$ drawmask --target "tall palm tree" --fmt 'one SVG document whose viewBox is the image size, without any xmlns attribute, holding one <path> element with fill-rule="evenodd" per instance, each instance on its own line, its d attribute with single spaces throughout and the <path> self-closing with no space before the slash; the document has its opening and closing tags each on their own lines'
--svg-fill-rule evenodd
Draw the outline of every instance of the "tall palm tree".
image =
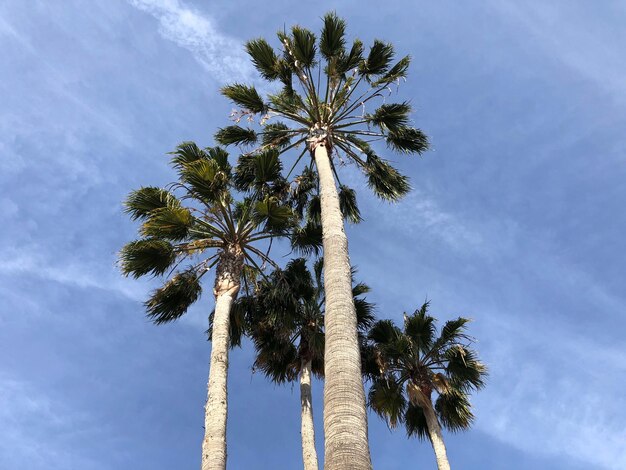
<svg viewBox="0 0 626 470">
<path fill-rule="evenodd" d="M 277 269 L 266 279 L 260 281 L 254 294 L 237 299 L 233 310 L 246 318 L 247 331 L 254 343 L 257 355 L 253 368 L 263 371 L 266 376 L 276 383 L 294 382 L 299 379 L 301 404 L 301 433 L 304 470 L 318 470 L 312 407 L 311 376 L 324 377 L 324 320 L 325 300 L 323 286 L 323 264 L 321 260 L 315 261 L 312 275 L 307 267 L 305 258 L 298 258 L 289 262 L 284 269 Z M 363 335 L 374 320 L 372 304 L 362 297 L 370 290 L 366 284 L 353 284 L 352 293 L 356 308 L 358 328 Z"/>
<path fill-rule="evenodd" d="M 139 231 L 141 238 L 124 245 L 119 256 L 122 273 L 136 277 L 147 275 L 170 277 L 163 286 L 153 291 L 145 304 L 148 316 L 157 324 L 173 321 L 184 315 L 201 294 L 201 279 L 211 268 L 216 267 L 214 287 L 215 308 L 212 320 L 212 346 L 207 400 L 205 410 L 205 434 L 202 446 L 202 470 L 224 470 L 226 465 L 227 386 L 230 308 L 249 272 L 260 269 L 259 263 L 272 262 L 258 244 L 279 235 L 283 235 L 291 222 L 291 210 L 282 205 L 276 189 L 282 187 L 278 181 L 273 187 L 265 185 L 253 196 L 236 203 L 231 192 L 233 173 L 228 161 L 228 154 L 220 147 L 201 149 L 195 143 L 187 142 L 177 147 L 171 161 L 178 174 L 178 181 L 165 189 L 154 187 L 143 187 L 130 193 L 125 203 L 127 212 L 132 218 L 143 221 Z"/>
<path fill-rule="evenodd" d="M 375 323 L 368 334 L 369 343 L 364 368 L 372 380 L 369 396 L 369 405 L 393 427 L 402 421 L 409 436 L 415 435 L 420 439 L 428 438 L 433 446 L 439 470 L 450 470 L 440 425 L 454 432 L 469 428 L 473 419 L 469 397 L 470 392 L 483 387 L 487 368 L 478 360 L 476 352 L 469 348 L 473 340 L 465 333 L 465 327 L 469 320 L 462 317 L 446 322 L 437 337 L 434 317 L 428 315 L 428 302 L 411 315 L 404 315 L 404 329 L 400 330 L 391 320 L 382 320 Z M 436 400 L 432 392 L 437 394 Z"/>
<path fill-rule="evenodd" d="M 410 125 L 411 106 L 408 102 L 384 103 L 385 96 L 392 86 L 406 77 L 410 59 L 407 55 L 394 63 L 394 50 L 391 44 L 376 39 L 367 53 L 358 38 L 348 47 L 345 36 L 346 22 L 330 12 L 324 18 L 319 42 L 312 32 L 298 25 L 277 34 L 283 51 L 278 54 L 265 39 L 250 40 L 245 47 L 262 78 L 278 84 L 278 91 L 263 98 L 255 87 L 237 83 L 224 87 L 221 92 L 241 108 L 232 115 L 238 123 L 244 117 L 250 122 L 259 117 L 256 128 L 233 125 L 218 130 L 216 140 L 224 145 L 238 145 L 246 148 L 239 162 L 244 165 L 257 154 L 271 151 L 278 155 L 295 149 L 291 174 L 300 162 L 319 179 L 326 296 L 326 337 L 324 405 L 325 467 L 330 470 L 369 470 L 371 466 L 367 436 L 366 404 L 362 380 L 355 308 L 352 299 L 348 247 L 340 207 L 340 188 L 355 205 L 354 192 L 339 182 L 337 169 L 347 163 L 355 164 L 364 174 L 371 189 L 381 198 L 395 201 L 411 190 L 408 180 L 387 161 L 379 157 L 370 143 L 383 140 L 390 150 L 405 154 L 420 154 L 428 148 L 427 136 Z M 378 100 L 378 107 L 369 109 Z"/>
</svg>

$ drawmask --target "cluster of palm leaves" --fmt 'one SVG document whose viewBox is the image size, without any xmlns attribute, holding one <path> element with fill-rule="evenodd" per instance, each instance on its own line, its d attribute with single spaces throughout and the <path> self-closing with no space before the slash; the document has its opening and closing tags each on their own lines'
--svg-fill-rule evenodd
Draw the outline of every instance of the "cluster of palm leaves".
<svg viewBox="0 0 626 470">
<path fill-rule="evenodd" d="M 131 218 L 140 221 L 140 238 L 127 244 L 120 252 L 120 265 L 124 275 L 162 277 L 166 282 L 152 293 L 145 304 L 148 316 L 157 324 L 178 319 L 202 296 L 202 277 L 213 270 L 215 307 L 210 316 L 211 359 L 202 454 L 202 470 L 226 468 L 227 377 L 229 348 L 241 344 L 242 337 L 250 337 L 257 353 L 253 367 L 277 383 L 300 381 L 302 414 L 303 459 L 306 470 L 318 469 L 311 402 L 311 375 L 324 379 L 325 469 L 372 469 L 367 434 L 367 403 L 393 426 L 404 422 L 409 434 L 431 439 L 441 469 L 447 467 L 440 425 L 452 430 L 465 429 L 472 421 L 468 393 L 482 387 L 485 368 L 476 358 L 464 329 L 467 320 L 461 318 L 445 324 L 437 338 L 433 318 L 427 314 L 427 304 L 406 319 L 403 331 L 387 320 L 374 322 L 373 307 L 363 296 L 370 290 L 365 284 L 354 282 L 343 221 L 359 223 L 362 219 L 354 190 L 341 183 L 339 170 L 350 163 L 361 170 L 375 195 L 394 202 L 410 191 L 409 180 L 378 154 L 380 143 L 400 154 L 420 154 L 429 147 L 425 134 L 411 126 L 409 102 L 386 103 L 394 87 L 405 78 L 410 61 L 408 56 L 395 60 L 393 45 L 376 40 L 367 52 L 359 39 L 347 44 L 344 21 L 331 12 L 325 16 L 320 38 L 300 26 L 278 33 L 280 53 L 262 38 L 250 41 L 245 45 L 257 70 L 273 91 L 265 97 L 254 87 L 238 83 L 223 87 L 223 94 L 238 106 L 232 116 L 236 123 L 218 130 L 214 138 L 220 146 L 201 148 L 190 141 L 182 144 L 170 155 L 178 180 L 164 188 L 144 187 L 132 192 L 124 203 Z M 275 261 L 276 239 L 288 240 L 289 249 L 302 255 L 281 267 Z M 231 166 L 225 147 L 233 145 L 240 149 L 237 163 Z M 368 401 L 365 394 L 364 379 L 371 384 Z"/>
</svg>

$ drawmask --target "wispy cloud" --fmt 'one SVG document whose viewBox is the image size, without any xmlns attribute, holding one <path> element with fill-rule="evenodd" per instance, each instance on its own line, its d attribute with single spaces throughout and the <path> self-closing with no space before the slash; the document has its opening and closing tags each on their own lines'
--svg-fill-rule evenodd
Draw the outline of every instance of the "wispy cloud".
<svg viewBox="0 0 626 470">
<path fill-rule="evenodd" d="M 621 26 L 626 18 L 623 10 L 614 10 L 614 16 L 610 19 L 593 15 L 574 5 L 567 2 L 534 2 L 526 3 L 493 1 L 492 7 L 501 13 L 506 20 L 516 25 L 521 25 L 529 35 L 527 42 L 542 50 L 552 58 L 562 63 L 601 88 L 610 92 L 619 97 L 622 102 L 626 99 L 626 86 L 623 78 L 626 71 L 626 63 L 623 52 L 626 37 Z"/>
<path fill-rule="evenodd" d="M 243 80 L 250 80 L 253 75 L 253 69 L 243 49 L 243 44 L 238 40 L 222 33 L 216 28 L 213 20 L 207 16 L 177 0 L 129 0 L 130 4 L 139 9 L 154 16 L 159 22 L 159 31 L 162 36 L 189 50 L 200 64 L 220 82 Z"/>
<path fill-rule="evenodd" d="M 62 444 L 64 436 L 79 433 L 79 429 L 85 430 L 85 426 L 95 428 L 89 423 L 90 419 L 87 414 L 69 408 L 66 403 L 55 401 L 26 382 L 5 376 L 0 378 L 0 421 L 2 425 L 0 429 L 0 467 L 14 469 L 23 468 L 26 461 L 31 468 L 47 468 L 58 470 L 70 468 L 93 469 L 100 469 L 104 467 L 95 461 L 82 457 L 80 449 L 73 449 Z"/>
<path fill-rule="evenodd" d="M 594 464 L 594 468 L 621 469 L 626 466 L 626 450 L 622 444 L 626 439 L 626 431 L 623 425 L 621 412 L 626 404 L 620 386 L 613 378 L 623 375 L 626 364 L 623 353 L 613 348 L 603 346 L 592 340 L 566 332 L 561 324 L 547 324 L 528 329 L 528 321 L 520 322 L 509 318 L 488 321 L 488 331 L 510 339 L 506 341 L 496 341 L 492 339 L 481 346 L 483 353 L 488 355 L 493 379 L 486 391 L 478 394 L 475 399 L 479 409 L 478 428 L 520 449 L 537 454 L 564 455 Z M 488 318 L 498 319 L 495 314 Z"/>
</svg>

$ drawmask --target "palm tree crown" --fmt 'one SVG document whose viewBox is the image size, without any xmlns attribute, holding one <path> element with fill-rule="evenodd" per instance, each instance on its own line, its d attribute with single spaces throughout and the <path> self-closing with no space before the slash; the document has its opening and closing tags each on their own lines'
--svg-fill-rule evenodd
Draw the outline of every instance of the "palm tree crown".
<svg viewBox="0 0 626 470">
<path fill-rule="evenodd" d="M 260 370 L 277 384 L 297 380 L 302 365 L 310 361 L 315 375 L 322 378 L 324 371 L 324 302 L 322 260 L 317 260 L 314 264 L 313 275 L 307 267 L 305 258 L 298 258 L 289 262 L 284 269 L 277 269 L 267 278 L 260 281 L 254 294 L 238 298 L 233 307 L 233 312 L 245 319 L 246 329 L 254 343 L 257 353 L 254 368 Z M 353 287 L 353 295 L 355 303 L 359 330 L 364 334 L 374 321 L 373 305 L 363 297 L 369 291 L 369 287 L 362 283 L 355 283 Z M 240 318 L 238 324 L 244 323 Z"/>
<path fill-rule="evenodd" d="M 153 291 L 146 305 L 148 315 L 157 324 L 172 321 L 182 316 L 201 294 L 201 279 L 205 273 L 220 261 L 224 262 L 234 257 L 241 261 L 239 272 L 245 278 L 250 269 L 259 269 L 259 263 L 270 261 L 267 254 L 254 245 L 268 238 L 285 234 L 291 222 L 291 211 L 281 203 L 276 190 L 268 187 L 257 191 L 256 198 L 250 197 L 236 203 L 232 195 L 233 173 L 228 161 L 228 154 L 220 147 L 201 149 L 195 143 L 187 142 L 178 146 L 171 161 L 180 178 L 167 189 L 153 187 L 143 187 L 130 193 L 125 203 L 127 212 L 132 218 L 143 221 L 139 231 L 142 237 L 125 245 L 120 252 L 120 263 L 123 274 L 135 277 L 150 275 L 160 276 L 177 271 L 161 288 Z"/>
<path fill-rule="evenodd" d="M 473 419 L 468 393 L 483 387 L 487 368 L 479 361 L 475 352 L 468 347 L 472 340 L 464 331 L 469 319 L 459 318 L 446 322 L 437 337 L 434 317 L 428 315 L 428 302 L 411 315 L 405 315 L 403 331 L 390 320 L 382 320 L 373 325 L 368 335 L 369 343 L 368 360 L 364 361 L 364 368 L 372 381 L 369 397 L 369 403 L 373 410 L 386 419 L 391 427 L 403 422 L 409 436 L 414 435 L 421 439 L 430 437 L 425 414 L 433 399 L 433 391 L 437 394 L 434 409 L 439 420 L 443 426 L 452 431 L 468 429 Z"/>
<path fill-rule="evenodd" d="M 282 154 L 291 149 L 303 147 L 293 164 L 290 174 L 308 151 L 322 142 L 330 149 L 335 175 L 337 166 L 353 161 L 363 172 L 372 190 L 383 199 L 396 200 L 408 192 L 410 188 L 407 178 L 401 174 L 384 159 L 380 158 L 370 144 L 377 141 L 384 141 L 390 150 L 406 154 L 420 154 L 428 148 L 427 138 L 421 131 L 410 125 L 411 105 L 407 102 L 383 103 L 392 86 L 405 78 L 411 59 L 408 55 L 394 63 L 394 50 L 391 44 L 376 39 L 367 54 L 362 43 L 357 39 L 348 47 L 345 36 L 346 23 L 332 12 L 324 16 L 324 23 L 319 42 L 311 31 L 298 26 L 292 27 L 290 33 L 278 32 L 283 53 L 277 53 L 267 41 L 261 38 L 250 41 L 245 45 L 254 65 L 263 79 L 280 84 L 279 91 L 263 98 L 254 86 L 237 83 L 224 87 L 221 92 L 241 108 L 233 114 L 238 123 L 243 116 L 250 122 L 259 117 L 257 128 L 243 127 L 238 124 L 219 129 L 215 139 L 223 145 L 233 144 L 249 148 L 241 157 L 240 164 L 246 166 L 254 162 L 257 157 L 266 153 L 274 155 Z M 375 99 L 383 101 L 373 112 L 366 112 Z M 350 199 L 350 189 L 340 184 L 340 188 Z"/>
</svg>

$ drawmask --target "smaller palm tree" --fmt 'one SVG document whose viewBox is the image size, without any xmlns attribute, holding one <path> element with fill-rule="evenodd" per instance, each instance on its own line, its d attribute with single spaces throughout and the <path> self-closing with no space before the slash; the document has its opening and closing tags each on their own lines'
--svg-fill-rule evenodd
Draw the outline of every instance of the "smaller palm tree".
<svg viewBox="0 0 626 470">
<path fill-rule="evenodd" d="M 312 406 L 311 376 L 324 377 L 324 320 L 325 300 L 323 286 L 323 260 L 316 260 L 312 274 L 304 258 L 291 260 L 284 269 L 277 269 L 268 277 L 259 281 L 255 293 L 238 299 L 233 308 L 233 313 L 240 319 L 235 323 L 242 324 L 241 318 L 245 318 L 246 329 L 254 344 L 257 354 L 253 369 L 260 370 L 275 383 L 300 382 L 301 414 L 301 430 L 304 470 L 318 470 L 318 462 L 316 450 Z M 353 296 L 357 314 L 358 330 L 363 334 L 373 322 L 373 305 L 362 296 L 370 290 L 364 283 L 353 284 Z"/>
<path fill-rule="evenodd" d="M 469 320 L 461 317 L 445 323 L 438 337 L 436 333 L 435 318 L 428 315 L 428 301 L 411 315 L 404 315 L 404 329 L 400 330 L 391 320 L 377 321 L 368 332 L 368 342 L 364 354 L 364 372 L 372 381 L 369 393 L 369 406 L 393 427 L 403 422 L 409 436 L 416 436 L 420 439 L 428 438 L 433 446 L 439 470 L 450 470 L 441 430 L 442 426 L 453 432 L 469 428 L 473 420 L 469 398 L 469 392 L 483 388 L 487 368 L 478 360 L 476 352 L 469 348 L 473 341 L 464 331 Z"/>
<path fill-rule="evenodd" d="M 201 294 L 201 279 L 214 265 L 216 269 L 214 286 L 215 306 L 210 325 L 212 344 L 207 402 L 205 412 L 205 435 L 202 447 L 202 470 L 223 470 L 226 465 L 226 435 L 228 350 L 230 339 L 230 308 L 246 278 L 261 269 L 259 265 L 271 261 L 262 242 L 284 235 L 293 222 L 291 209 L 282 204 L 286 186 L 280 176 L 279 163 L 258 155 L 257 171 L 245 176 L 233 171 L 228 163 L 228 154 L 219 147 L 202 149 L 192 142 L 180 144 L 173 154 L 172 164 L 179 174 L 178 180 L 166 189 L 155 187 L 143 187 L 131 193 L 125 203 L 131 218 L 143 221 L 140 230 L 141 238 L 125 245 L 119 254 L 122 273 L 136 277 L 147 275 L 170 277 L 162 287 L 155 290 L 145 304 L 148 316 L 157 324 L 174 321 L 184 315 Z M 234 181 L 245 177 L 254 181 L 258 190 L 238 203 L 233 195 Z"/>
</svg>

